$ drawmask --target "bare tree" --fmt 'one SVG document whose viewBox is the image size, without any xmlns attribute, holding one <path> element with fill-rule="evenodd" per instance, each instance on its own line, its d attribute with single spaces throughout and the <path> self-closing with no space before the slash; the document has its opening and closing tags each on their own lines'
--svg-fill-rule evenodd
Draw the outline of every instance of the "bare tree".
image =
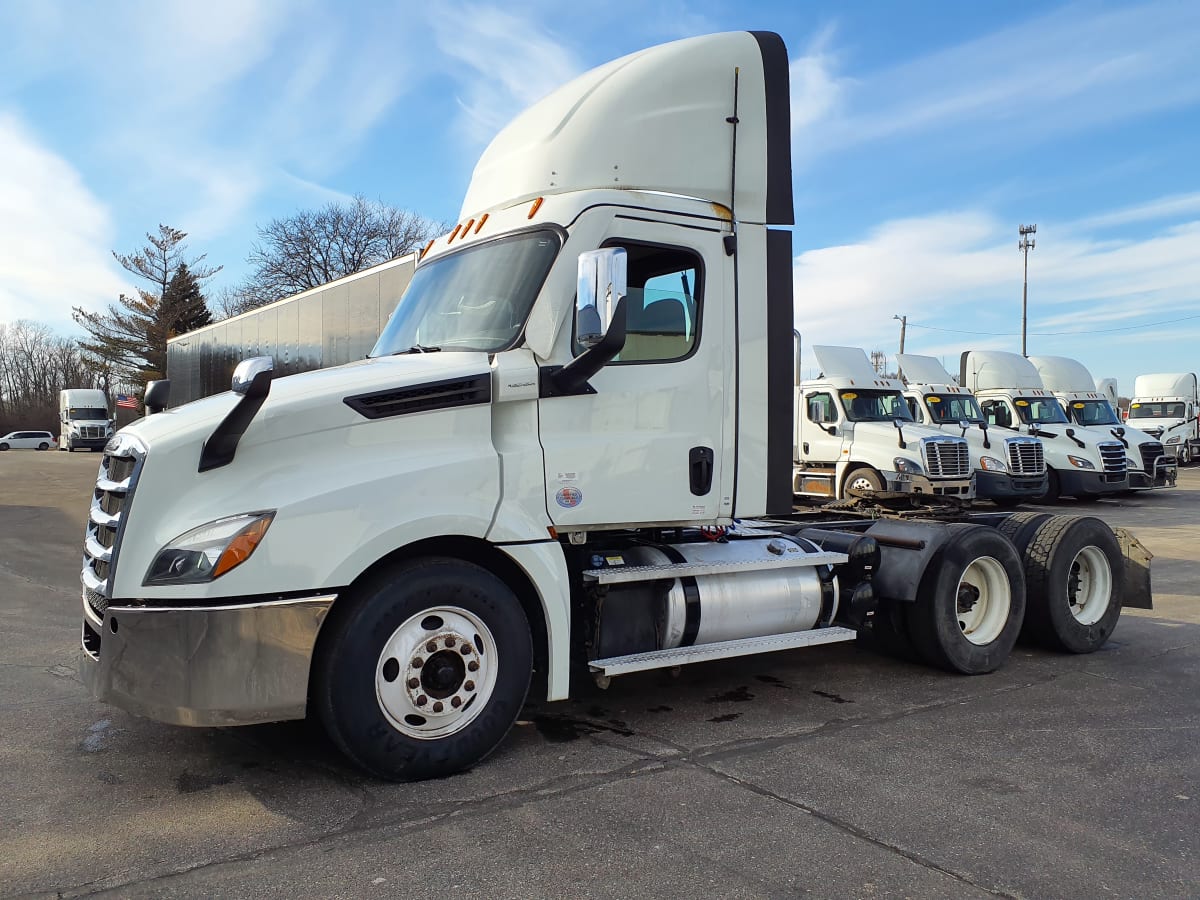
<svg viewBox="0 0 1200 900">
<path fill-rule="evenodd" d="M 320 209 L 302 211 L 288 218 L 276 219 L 258 230 L 259 242 L 254 245 L 247 261 L 253 268 L 253 274 L 241 285 L 224 293 L 218 300 L 218 309 L 229 314 L 236 314 L 321 285 L 417 249 L 446 228 L 443 224 L 434 222 L 415 213 L 356 195 L 350 203 L 331 203 Z"/>
<path fill-rule="evenodd" d="M 102 373 L 89 367 L 75 341 L 53 333 L 47 325 L 26 320 L 20 320 L 10 324 L 0 323 L 0 434 L 20 428 L 35 428 L 57 431 L 59 392 L 66 388 L 95 387 L 107 389 Z"/>
</svg>

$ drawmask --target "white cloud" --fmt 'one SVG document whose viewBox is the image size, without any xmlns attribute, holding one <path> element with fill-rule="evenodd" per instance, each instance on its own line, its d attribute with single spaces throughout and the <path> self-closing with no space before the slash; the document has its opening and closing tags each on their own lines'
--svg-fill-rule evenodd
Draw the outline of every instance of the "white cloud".
<svg viewBox="0 0 1200 900">
<path fill-rule="evenodd" d="M 791 111 L 791 127 L 794 138 L 806 133 L 838 109 L 849 81 L 836 75 L 837 61 L 831 49 L 834 33 L 833 27 L 826 27 L 812 40 L 804 55 L 793 59 L 790 65 Z"/>
<path fill-rule="evenodd" d="M 1179 194 L 1161 198 L 1145 203 L 1078 220 L 1072 227 L 1084 229 L 1100 229 L 1136 223 L 1181 217 L 1200 213 L 1200 192 Z"/>
<path fill-rule="evenodd" d="M 132 288 L 118 273 L 109 251 L 112 241 L 112 225 L 108 211 L 89 190 L 76 170 L 63 159 L 43 146 L 30 130 L 12 114 L 0 113 L 0 322 L 26 318 L 42 321 L 60 330 L 70 325 L 72 305 L 96 309 Z"/>
</svg>

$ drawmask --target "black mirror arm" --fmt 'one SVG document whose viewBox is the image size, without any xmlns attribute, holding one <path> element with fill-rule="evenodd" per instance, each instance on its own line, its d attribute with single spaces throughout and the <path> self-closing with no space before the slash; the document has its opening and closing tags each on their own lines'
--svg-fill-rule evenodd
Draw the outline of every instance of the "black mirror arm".
<svg viewBox="0 0 1200 900">
<path fill-rule="evenodd" d="M 602 339 L 555 373 L 553 377 L 554 392 L 559 395 L 568 395 L 577 393 L 586 386 L 588 381 L 618 354 L 624 346 L 626 338 L 626 298 L 622 297 L 616 305 L 607 331 Z"/>
</svg>

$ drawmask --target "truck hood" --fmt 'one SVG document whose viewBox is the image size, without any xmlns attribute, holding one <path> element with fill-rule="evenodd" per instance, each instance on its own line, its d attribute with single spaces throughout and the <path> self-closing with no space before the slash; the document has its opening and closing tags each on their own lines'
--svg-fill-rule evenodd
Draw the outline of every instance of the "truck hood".
<svg viewBox="0 0 1200 900">
<path fill-rule="evenodd" d="M 342 402 L 348 397 L 378 391 L 411 387 L 434 381 L 489 373 L 489 355 L 479 352 L 441 352 L 370 359 L 274 379 L 269 395 L 245 433 L 238 447 L 249 447 L 261 443 L 298 438 L 329 429 L 346 428 L 370 421 Z M 137 438 L 147 446 L 195 444 L 197 457 L 201 444 L 239 401 L 241 396 L 229 391 L 131 422 L 122 432 Z"/>
<path fill-rule="evenodd" d="M 854 428 L 853 433 L 855 440 L 868 440 L 879 444 L 888 443 L 895 447 L 898 456 L 904 452 L 898 443 L 899 438 L 897 428 L 889 422 L 866 421 L 853 423 Z M 908 451 L 914 451 L 913 443 L 925 437 L 944 439 L 959 436 L 957 428 L 953 434 L 933 427 L 911 422 L 905 422 L 902 429 L 905 442 L 909 444 Z"/>
</svg>

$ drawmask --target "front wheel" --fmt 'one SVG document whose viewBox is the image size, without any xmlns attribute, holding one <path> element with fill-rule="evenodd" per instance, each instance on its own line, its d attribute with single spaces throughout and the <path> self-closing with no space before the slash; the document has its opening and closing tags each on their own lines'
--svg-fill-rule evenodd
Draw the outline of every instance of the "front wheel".
<svg viewBox="0 0 1200 900">
<path fill-rule="evenodd" d="M 859 496 L 884 491 L 884 482 L 881 474 L 872 468 L 864 467 L 853 471 L 847 476 L 844 487 L 844 492 L 850 496 Z"/>
<path fill-rule="evenodd" d="M 379 777 L 406 781 L 450 775 L 474 765 L 494 750 L 512 726 L 524 702 L 532 675 L 532 640 L 525 614 L 515 594 L 492 573 L 466 562 L 439 558 L 406 563 L 387 571 L 341 602 L 348 604 L 340 613 L 335 605 L 330 634 L 320 648 L 313 692 L 318 712 L 333 741 L 357 765 Z"/>
<path fill-rule="evenodd" d="M 6 451 L 10 449 L 9 444 L 5 443 L 0 443 L 0 452 Z"/>
<path fill-rule="evenodd" d="M 1025 608 L 1025 580 L 1020 558 L 1011 541 L 991 527 L 975 525 L 951 525 L 949 539 L 933 557 L 921 580 L 916 601 L 909 610 L 908 623 L 914 644 L 928 663 L 964 674 L 983 674 L 997 669 L 1009 655 L 1021 629 Z"/>
</svg>

